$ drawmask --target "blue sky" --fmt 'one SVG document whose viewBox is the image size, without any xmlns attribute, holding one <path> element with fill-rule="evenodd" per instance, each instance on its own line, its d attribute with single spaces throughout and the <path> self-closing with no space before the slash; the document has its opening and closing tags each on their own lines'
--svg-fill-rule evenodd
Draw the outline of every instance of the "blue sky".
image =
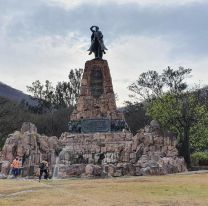
<svg viewBox="0 0 208 206">
<path fill-rule="evenodd" d="M 108 60 L 113 81 L 114 89 L 119 97 L 118 105 L 122 105 L 123 101 L 128 99 L 128 93 L 127 86 L 136 80 L 140 73 L 150 70 L 154 70 L 161 71 L 168 66 L 175 68 L 182 66 L 193 69 L 192 76 L 189 80 L 191 85 L 198 84 L 207 84 L 208 70 L 207 72 L 208 62 L 208 2 L 204 0 L 110 0 L 84 0 L 0 0 L 0 81 L 8 84 L 21 90 L 26 91 L 26 85 L 30 85 L 34 81 L 38 79 L 42 81 L 49 79 L 56 85 L 56 82 L 66 80 L 70 69 L 79 68 L 83 68 L 85 61 L 93 58 L 93 56 L 88 56 L 87 50 L 90 44 L 90 36 L 91 34 L 89 29 L 91 25 L 98 25 L 103 33 L 105 43 L 108 49 L 107 54 L 103 57 Z"/>
</svg>

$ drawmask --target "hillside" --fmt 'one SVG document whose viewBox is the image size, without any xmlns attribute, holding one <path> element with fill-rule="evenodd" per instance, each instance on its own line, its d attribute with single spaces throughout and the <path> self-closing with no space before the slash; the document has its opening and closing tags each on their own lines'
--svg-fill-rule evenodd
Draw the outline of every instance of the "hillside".
<svg viewBox="0 0 208 206">
<path fill-rule="evenodd" d="M 30 104 L 31 105 L 37 104 L 36 103 L 36 101 L 32 100 L 32 99 L 29 95 L 25 94 L 21 91 L 16 89 L 1 82 L 0 83 L 0 97 L 3 97 L 16 102 L 19 103 L 23 100 L 24 100 Z"/>
<path fill-rule="evenodd" d="M 20 128 L 23 122 L 33 122 L 38 128 L 39 133 L 53 136 L 53 135 L 58 136 L 60 136 L 62 132 L 64 132 L 68 131 L 68 118 L 70 114 L 73 111 L 69 108 L 65 108 L 57 110 L 52 113 L 36 114 L 30 111 L 26 108 L 16 102 L 0 96 L 0 151 L 2 147 L 8 135 L 8 134 L 12 133 Z"/>
</svg>

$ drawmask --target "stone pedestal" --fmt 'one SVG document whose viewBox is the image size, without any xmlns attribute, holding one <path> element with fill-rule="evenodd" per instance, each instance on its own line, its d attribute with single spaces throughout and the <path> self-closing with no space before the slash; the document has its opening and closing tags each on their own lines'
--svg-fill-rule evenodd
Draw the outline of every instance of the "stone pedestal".
<svg viewBox="0 0 208 206">
<path fill-rule="evenodd" d="M 71 121 L 78 121 L 82 119 L 97 119 L 106 118 L 116 120 L 123 120 L 123 114 L 117 111 L 114 92 L 109 68 L 106 60 L 99 59 L 95 59 L 86 62 L 83 77 L 81 83 L 81 89 L 76 108 L 71 116 Z"/>
</svg>

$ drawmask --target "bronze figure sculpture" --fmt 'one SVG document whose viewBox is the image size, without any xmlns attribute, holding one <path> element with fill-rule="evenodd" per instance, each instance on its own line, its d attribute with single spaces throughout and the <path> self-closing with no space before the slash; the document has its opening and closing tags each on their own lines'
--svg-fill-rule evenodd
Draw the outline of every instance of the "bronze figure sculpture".
<svg viewBox="0 0 208 206">
<path fill-rule="evenodd" d="M 107 49 L 104 44 L 103 40 L 103 36 L 101 31 L 99 31 L 99 27 L 97 26 L 93 26 L 89 29 L 92 31 L 91 40 L 91 45 L 89 49 L 87 50 L 91 52 L 89 52 L 89 55 L 93 53 L 92 52 L 95 54 L 95 58 L 103 59 L 102 58 L 104 52 L 105 55 L 105 50 L 107 50 Z"/>
</svg>

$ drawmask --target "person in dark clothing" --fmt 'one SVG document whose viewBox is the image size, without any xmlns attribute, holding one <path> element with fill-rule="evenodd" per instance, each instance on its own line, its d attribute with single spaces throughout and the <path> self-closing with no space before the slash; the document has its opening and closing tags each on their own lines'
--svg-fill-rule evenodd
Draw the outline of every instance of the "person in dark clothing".
<svg viewBox="0 0 208 206">
<path fill-rule="evenodd" d="M 43 174 L 44 172 L 44 179 L 48 179 L 48 162 L 45 160 L 41 161 L 41 162 L 39 166 L 40 170 L 39 181 L 40 181 Z"/>
</svg>

